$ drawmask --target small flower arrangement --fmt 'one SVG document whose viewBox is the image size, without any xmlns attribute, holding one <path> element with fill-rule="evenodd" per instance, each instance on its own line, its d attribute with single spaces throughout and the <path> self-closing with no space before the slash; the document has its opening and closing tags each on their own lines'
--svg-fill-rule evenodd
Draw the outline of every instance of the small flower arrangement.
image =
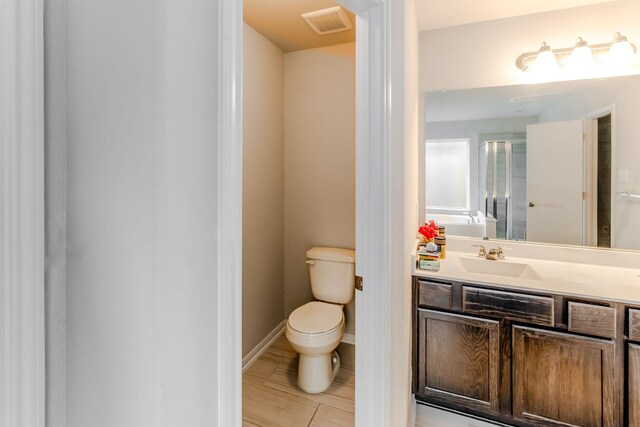
<svg viewBox="0 0 640 427">
<path fill-rule="evenodd" d="M 434 220 L 432 220 L 424 224 L 424 226 L 419 227 L 418 231 L 423 237 L 424 235 L 425 240 L 428 241 L 438 236 L 438 226 L 436 225 Z"/>
</svg>

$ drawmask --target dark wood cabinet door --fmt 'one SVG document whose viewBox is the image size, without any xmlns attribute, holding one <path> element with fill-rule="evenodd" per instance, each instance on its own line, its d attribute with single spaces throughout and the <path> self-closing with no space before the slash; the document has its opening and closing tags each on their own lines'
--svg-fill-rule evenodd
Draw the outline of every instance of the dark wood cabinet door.
<svg viewBox="0 0 640 427">
<path fill-rule="evenodd" d="M 614 359 L 615 347 L 612 341 L 603 340 L 519 326 L 514 326 L 512 346 L 513 380 L 513 417 L 530 425 L 539 425 L 580 426 L 584 427 L 621 425 L 621 421 L 615 419 L 614 392 Z"/>
<path fill-rule="evenodd" d="M 423 398 L 446 406 L 451 405 L 495 413 L 499 411 L 498 391 L 499 375 L 499 325 L 497 321 L 481 319 L 466 316 L 420 309 L 418 313 L 418 393 Z"/>
<path fill-rule="evenodd" d="M 634 344 L 628 344 L 628 407 L 629 427 L 640 427 L 640 345 Z"/>
</svg>

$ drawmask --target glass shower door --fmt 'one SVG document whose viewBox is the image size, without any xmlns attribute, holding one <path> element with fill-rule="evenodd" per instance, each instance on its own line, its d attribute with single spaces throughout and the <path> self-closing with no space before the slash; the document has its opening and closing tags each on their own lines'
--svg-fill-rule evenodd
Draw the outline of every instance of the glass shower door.
<svg viewBox="0 0 640 427">
<path fill-rule="evenodd" d="M 515 240 L 525 240 L 525 214 L 524 205 L 526 198 L 526 174 L 525 167 L 526 151 L 524 141 L 486 141 L 481 149 L 480 162 L 480 169 L 485 175 L 485 189 L 484 196 L 485 215 L 493 217 L 496 221 L 496 237 L 500 239 Z"/>
</svg>

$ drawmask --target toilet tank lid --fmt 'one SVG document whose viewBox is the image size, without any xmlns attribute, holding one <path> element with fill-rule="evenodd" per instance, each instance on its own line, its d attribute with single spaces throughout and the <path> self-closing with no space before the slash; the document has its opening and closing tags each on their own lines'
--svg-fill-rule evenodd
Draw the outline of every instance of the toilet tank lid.
<svg viewBox="0 0 640 427">
<path fill-rule="evenodd" d="M 307 258 L 312 259 L 327 260 L 331 261 L 346 262 L 355 262 L 355 250 L 342 248 L 328 247 L 313 247 L 306 252 Z"/>
</svg>

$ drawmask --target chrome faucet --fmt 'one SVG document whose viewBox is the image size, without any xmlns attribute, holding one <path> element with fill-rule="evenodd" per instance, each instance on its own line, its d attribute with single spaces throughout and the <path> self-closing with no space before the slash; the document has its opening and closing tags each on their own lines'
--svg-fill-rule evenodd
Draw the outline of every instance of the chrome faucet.
<svg viewBox="0 0 640 427">
<path fill-rule="evenodd" d="M 481 257 L 486 257 L 487 255 L 486 249 L 484 245 L 472 245 L 472 247 L 478 247 L 479 249 L 478 256 Z"/>
<path fill-rule="evenodd" d="M 469 212 L 465 212 L 469 217 L 469 223 L 475 223 L 476 221 L 473 215 Z"/>
<path fill-rule="evenodd" d="M 479 248 L 478 256 L 483 257 L 489 260 L 504 260 L 505 258 L 504 253 L 504 249 L 501 247 L 494 248 L 487 251 L 484 245 L 471 245 Z"/>
<path fill-rule="evenodd" d="M 489 260 L 503 260 L 505 259 L 504 252 L 502 247 L 498 247 L 489 250 L 485 257 Z"/>
</svg>

